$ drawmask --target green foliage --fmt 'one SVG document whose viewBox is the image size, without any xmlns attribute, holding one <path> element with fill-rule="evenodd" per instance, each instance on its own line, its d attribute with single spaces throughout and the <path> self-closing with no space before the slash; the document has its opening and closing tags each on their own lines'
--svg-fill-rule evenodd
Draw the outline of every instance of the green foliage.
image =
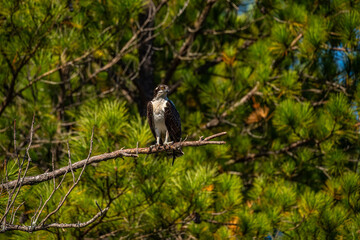
<svg viewBox="0 0 360 240">
<path fill-rule="evenodd" d="M 301 138 L 305 138 L 309 135 L 308 131 L 314 121 L 314 114 L 312 109 L 309 103 L 298 103 L 292 100 L 288 99 L 280 103 L 275 113 L 274 117 L 273 122 L 278 131 L 283 134 L 289 136 L 293 136 Z"/>
<path fill-rule="evenodd" d="M 332 0 L 328 1 L 293 0 L 217 1 L 210 6 L 211 1 L 147 1 L 141 0 L 73 1 L 46 0 L 23 1 L 2 1 L 0 11 L 0 156 L 2 181 L 18 179 L 19 164 L 24 158 L 23 175 L 27 162 L 26 151 L 30 134 L 31 118 L 35 114 L 34 138 L 29 153 L 32 159 L 27 175 L 32 176 L 52 170 L 52 156 L 56 169 L 69 165 L 68 149 L 73 163 L 87 158 L 91 133 L 94 128 L 92 156 L 126 148 L 147 147 L 155 142 L 141 109 L 151 92 L 153 83 L 161 83 L 170 74 L 169 85 L 174 92 L 168 97 L 176 104 L 182 119 L 182 139 L 195 140 L 226 130 L 226 145 L 183 148 L 184 156 L 177 158 L 172 167 L 172 154 L 162 153 L 112 159 L 87 166 L 82 178 L 59 210 L 46 223 L 69 223 L 86 222 L 99 212 L 97 205 L 110 211 L 85 228 L 52 229 L 30 233 L 10 231 L 1 234 L 0 239 L 53 239 L 57 238 L 76 239 L 100 238 L 117 239 L 265 239 L 358 239 L 360 226 L 359 110 L 360 98 L 360 65 L 359 42 L 360 10 L 359 1 Z M 17 206 L 24 202 L 15 215 L 14 224 L 30 226 L 32 218 L 39 207 L 53 192 L 53 180 L 22 187 L 6 219 L 9 224 Z M 73 174 L 68 172 L 63 183 L 46 205 L 37 223 L 56 208 L 73 183 Z M 10 193 L 4 188 L 0 196 L 0 216 L 4 213 Z M 147 20 L 149 8 L 157 14 Z M 75 178 L 79 176 L 79 170 L 74 173 Z"/>
<path fill-rule="evenodd" d="M 357 42 L 359 38 L 359 31 L 358 27 L 360 24 L 360 15 L 358 11 L 351 11 L 344 14 L 339 17 L 338 30 L 340 32 L 342 40 L 344 41 L 344 46 L 348 47 L 352 47 L 357 45 Z"/>
</svg>

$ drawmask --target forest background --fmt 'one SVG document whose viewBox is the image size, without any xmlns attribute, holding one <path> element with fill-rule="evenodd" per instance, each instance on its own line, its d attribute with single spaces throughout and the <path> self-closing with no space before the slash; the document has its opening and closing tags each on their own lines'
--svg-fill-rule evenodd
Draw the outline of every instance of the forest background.
<svg viewBox="0 0 360 240">
<path fill-rule="evenodd" d="M 360 232 L 359 121 L 360 81 L 360 1 L 260 0 L 67 0 L 1 0 L 0 17 L 0 154 L 1 169 L 0 224 L 0 239 L 61 239 L 65 238 L 136 239 L 300 239 L 358 239 Z M 153 90 L 160 83 L 168 84 L 171 90 L 169 98 L 174 102 L 181 116 L 184 141 L 198 144 L 211 141 L 205 138 L 219 132 L 217 144 L 223 139 L 227 144 L 183 147 L 184 154 L 171 165 L 172 159 L 163 153 L 140 154 L 155 142 L 146 120 L 146 103 L 152 98 Z M 26 177 L 39 175 L 51 177 L 30 183 Z M 87 163 L 99 155 L 103 161 Z M 68 169 L 55 176 L 54 170 Z M 117 151 L 117 155 L 100 155 Z"/>
</svg>

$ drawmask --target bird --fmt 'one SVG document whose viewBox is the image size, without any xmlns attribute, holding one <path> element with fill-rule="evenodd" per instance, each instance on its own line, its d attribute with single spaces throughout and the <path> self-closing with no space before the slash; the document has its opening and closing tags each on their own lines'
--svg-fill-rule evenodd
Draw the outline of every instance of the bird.
<svg viewBox="0 0 360 240">
<path fill-rule="evenodd" d="M 154 95 L 152 100 L 148 102 L 147 107 L 147 113 L 148 123 L 150 127 L 151 131 L 154 136 L 156 141 L 155 146 L 157 147 L 161 145 L 168 146 L 172 144 L 181 140 L 181 121 L 180 116 L 173 102 L 168 99 L 169 87 L 163 84 L 158 85 L 154 91 Z M 176 157 L 183 155 L 183 151 L 179 150 L 177 151 L 173 151 L 173 164 Z"/>
</svg>

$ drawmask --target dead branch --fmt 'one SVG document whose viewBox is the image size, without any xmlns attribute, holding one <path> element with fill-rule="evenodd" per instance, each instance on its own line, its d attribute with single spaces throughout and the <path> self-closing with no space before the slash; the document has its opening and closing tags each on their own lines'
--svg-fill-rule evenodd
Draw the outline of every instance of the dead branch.
<svg viewBox="0 0 360 240">
<path fill-rule="evenodd" d="M 227 143 L 224 141 L 217 141 L 199 140 L 197 141 L 187 141 L 174 143 L 173 145 L 165 147 L 161 145 L 158 149 L 146 147 L 147 148 L 139 148 L 121 149 L 113 152 L 101 154 L 90 158 L 82 160 L 72 164 L 73 172 L 77 169 L 82 168 L 87 162 L 87 165 L 104 161 L 111 159 L 126 157 L 137 157 L 137 154 L 151 154 L 173 150 L 184 147 L 196 147 L 206 145 L 221 145 Z M 70 171 L 71 171 L 70 166 L 66 166 L 51 172 L 48 172 L 34 176 L 25 177 L 22 182 L 22 185 L 32 185 L 47 181 L 53 178 L 53 176 L 57 177 L 61 176 Z M 1 184 L 0 189 L 11 189 L 17 186 L 17 181 L 9 181 L 11 182 Z M 216 137 L 221 136 L 226 134 L 225 132 L 220 134 L 216 134 L 215 133 Z M 206 138 L 207 139 L 211 139 L 215 136 L 213 135 Z"/>
<path fill-rule="evenodd" d="M 86 159 L 84 164 L 83 165 L 81 172 L 76 180 L 65 195 L 59 203 L 56 209 L 50 213 L 41 221 L 39 225 L 44 225 L 47 219 L 57 212 L 62 206 L 64 203 L 66 199 L 70 194 L 71 192 L 76 186 L 79 182 L 84 172 L 90 158 L 92 152 L 93 142 L 94 129 L 93 128 L 90 143 L 90 147 L 88 156 Z M 68 167 L 71 169 L 72 172 L 71 165 L 70 163 Z M 55 187 L 52 194 L 56 191 Z M 41 213 L 41 211 L 38 216 L 39 217 Z M 45 205 L 45 203 L 43 207 L 44 209 Z M 54 175 L 53 176 L 54 178 Z"/>
<path fill-rule="evenodd" d="M 104 218 L 106 217 L 107 213 L 108 212 L 105 212 L 98 221 L 87 228 L 83 233 L 80 234 L 81 238 L 85 237 L 88 233 L 98 225 L 102 223 Z M 125 188 L 124 190 L 119 193 L 114 197 L 108 196 L 109 197 L 109 201 L 106 206 L 106 209 L 110 207 L 113 202 L 114 201 L 127 192 L 129 188 Z M 96 204 L 98 208 L 102 211 L 98 203 L 95 201 Z"/>
<path fill-rule="evenodd" d="M 204 141 L 208 141 L 215 138 L 228 134 L 225 132 L 221 132 L 216 134 L 215 134 L 211 136 L 205 138 Z"/>
<path fill-rule="evenodd" d="M 30 138 L 28 147 L 26 149 L 26 154 L 23 159 L 20 165 L 20 162 L 19 164 L 19 168 L 17 180 L 12 181 L 14 185 L 13 189 L 9 194 L 8 201 L 5 210 L 5 212 L 0 221 L 0 224 L 6 225 L 6 218 L 17 197 L 26 177 L 27 171 L 28 171 L 31 160 L 29 152 L 30 147 L 31 147 L 34 129 L 34 126 L 35 116 L 34 114 L 32 121 L 30 133 Z M 28 157 L 28 161 L 24 172 L 22 178 L 21 176 L 22 170 L 25 160 L 26 156 Z M 9 193 L 9 188 L 5 187 L 5 188 Z M 15 191 L 18 186 L 18 188 L 15 194 Z M 2 192 L 4 188 L 1 188 Z"/>
<path fill-rule="evenodd" d="M 69 162 L 69 167 L 72 172 L 73 176 L 73 183 L 67 192 L 64 197 L 62 197 L 56 208 L 51 212 L 46 215 L 38 225 L 37 222 L 46 205 L 53 196 L 55 192 L 59 189 L 63 182 L 68 171 L 65 172 L 58 186 L 56 186 L 55 177 L 55 166 L 54 161 L 55 155 L 53 150 L 52 162 L 53 172 L 52 176 L 53 182 L 54 187 L 52 192 L 47 199 L 43 205 L 42 197 L 40 197 L 40 202 L 38 208 L 31 219 L 31 226 L 18 225 L 14 225 L 15 216 L 17 211 L 25 202 L 21 203 L 15 210 L 13 205 L 23 184 L 31 159 L 29 153 L 29 149 L 31 145 L 32 141 L 33 133 L 34 117 L 33 119 L 30 134 L 30 141 L 28 146 L 26 150 L 26 154 L 28 158 L 28 162 L 26 168 L 22 177 L 21 178 L 22 167 L 26 158 L 24 158 L 21 164 L 19 162 L 19 169 L 18 178 L 16 181 L 15 186 L 11 192 L 7 189 L 9 194 L 8 201 L 5 212 L 0 221 L 2 225 L 0 232 L 4 232 L 12 230 L 19 230 L 29 232 L 44 230 L 48 228 L 79 228 L 87 226 L 92 223 L 100 217 L 105 215 L 108 210 L 110 205 L 109 205 L 103 210 L 97 205 L 101 211 L 87 222 L 81 223 L 74 223 L 70 224 L 58 223 L 45 224 L 47 220 L 54 214 L 58 212 L 63 205 L 69 195 L 79 182 L 84 172 L 90 158 L 92 151 L 93 142 L 93 138 L 94 130 L 92 133 L 90 143 L 90 147 L 88 156 L 83 165 L 81 172 L 76 180 L 72 170 L 70 150 L 68 150 Z M 6 221 L 6 218 L 12 206 L 13 206 L 12 212 L 12 216 L 10 216 L 10 221 L 9 225 Z M 13 198 L 15 190 L 17 192 Z"/>
<path fill-rule="evenodd" d="M 0 232 L 2 232 L 14 230 L 18 230 L 27 232 L 31 232 L 48 229 L 49 228 L 82 228 L 87 226 L 94 222 L 109 210 L 109 208 L 106 208 L 99 212 L 92 218 L 86 222 L 78 223 L 54 223 L 43 225 L 39 225 L 32 228 L 28 226 L 16 225 L 10 224 L 5 226 L 7 227 L 0 229 Z"/>
</svg>

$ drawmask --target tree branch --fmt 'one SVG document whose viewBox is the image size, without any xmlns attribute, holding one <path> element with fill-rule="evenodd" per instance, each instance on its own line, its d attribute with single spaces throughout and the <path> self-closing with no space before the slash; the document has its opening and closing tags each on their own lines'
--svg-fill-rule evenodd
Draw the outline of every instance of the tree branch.
<svg viewBox="0 0 360 240">
<path fill-rule="evenodd" d="M 242 105 L 247 102 L 250 98 L 252 96 L 257 92 L 259 85 L 259 83 L 256 83 L 252 90 L 251 90 L 237 102 L 234 103 L 231 107 L 221 114 L 221 116 L 217 118 L 214 118 L 204 125 L 201 126 L 200 129 L 207 129 L 218 126 L 223 119 L 229 114 L 232 112 L 238 107 Z"/>
<path fill-rule="evenodd" d="M 14 185 L 13 190 L 9 193 L 9 188 L 5 187 L 9 194 L 8 201 L 5 210 L 5 212 L 0 221 L 0 224 L 4 224 L 2 225 L 5 226 L 7 216 L 17 197 L 21 188 L 23 185 L 25 177 L 28 171 L 30 165 L 31 159 L 29 152 L 30 147 L 31 147 L 34 130 L 34 126 L 35 116 L 34 114 L 33 116 L 30 133 L 29 144 L 27 148 L 26 149 L 26 154 L 21 163 L 18 159 L 19 168 L 17 180 L 12 181 L 13 185 Z M 27 155 L 28 159 L 26 167 L 22 177 L 21 178 L 22 169 Z M 2 192 L 4 188 L 1 188 L 1 192 Z M 15 191 L 18 186 L 18 188 L 15 194 Z"/>
<path fill-rule="evenodd" d="M 227 143 L 224 141 L 209 141 L 205 139 L 212 139 L 214 135 L 208 137 L 203 140 L 201 139 L 197 141 L 190 141 L 178 142 L 166 147 L 160 146 L 158 149 L 146 147 L 147 148 L 139 148 L 121 149 L 113 152 L 101 154 L 90 158 L 82 160 L 72 164 L 72 170 L 75 171 L 75 170 L 84 167 L 87 163 L 87 165 L 121 157 L 138 157 L 138 154 L 152 154 L 172 150 L 176 150 L 182 147 L 190 147 L 188 146 L 196 147 L 206 145 L 221 145 Z M 34 176 L 25 177 L 22 182 L 22 185 L 32 185 L 47 181 L 53 178 L 54 176 L 57 177 L 61 176 L 70 171 L 70 166 L 66 166 L 51 172 L 48 172 Z M 17 186 L 17 180 L 6 183 L 0 185 L 0 189 L 11 189 Z M 224 132 L 219 135 L 215 133 L 216 137 L 221 136 L 227 134 Z"/>
<path fill-rule="evenodd" d="M 227 162 L 226 161 L 226 165 L 229 165 L 241 162 L 251 161 L 257 158 L 266 156 L 282 154 L 282 153 L 286 153 L 301 146 L 305 145 L 311 141 L 313 140 L 311 139 L 305 139 L 293 143 L 279 150 L 273 151 L 267 151 L 256 153 L 251 153 L 246 156 L 235 160 L 231 160 Z"/>
<path fill-rule="evenodd" d="M 182 45 L 178 53 L 173 60 L 167 72 L 165 77 L 162 81 L 162 83 L 167 84 L 169 82 L 176 70 L 181 61 L 181 57 L 185 56 L 190 48 L 196 36 L 200 30 L 204 23 L 213 5 L 216 1 L 217 0 L 207 0 L 206 5 L 202 11 L 199 17 L 195 22 L 194 25 L 194 29 L 189 30 L 189 34 Z"/>
<path fill-rule="evenodd" d="M 236 29 L 232 29 L 218 30 L 210 29 L 204 30 L 204 35 L 231 35 L 236 34 L 240 32 L 244 31 L 250 28 L 253 24 L 258 22 L 264 20 L 266 16 L 264 15 L 251 21 L 246 25 Z M 256 40 L 255 38 L 251 38 L 251 40 Z M 243 37 L 248 39 L 250 39 L 247 37 Z"/>
<path fill-rule="evenodd" d="M 86 222 L 80 223 L 53 223 L 45 225 L 39 225 L 32 228 L 28 226 L 15 225 L 9 224 L 4 227 L 6 228 L 1 229 L 0 232 L 3 232 L 13 230 L 18 230 L 27 232 L 31 232 L 48 229 L 49 228 L 80 228 L 85 227 L 94 222 L 101 216 L 106 213 L 109 209 L 110 208 L 105 208 L 105 209 L 100 212 L 99 212 L 92 218 Z"/>
</svg>

